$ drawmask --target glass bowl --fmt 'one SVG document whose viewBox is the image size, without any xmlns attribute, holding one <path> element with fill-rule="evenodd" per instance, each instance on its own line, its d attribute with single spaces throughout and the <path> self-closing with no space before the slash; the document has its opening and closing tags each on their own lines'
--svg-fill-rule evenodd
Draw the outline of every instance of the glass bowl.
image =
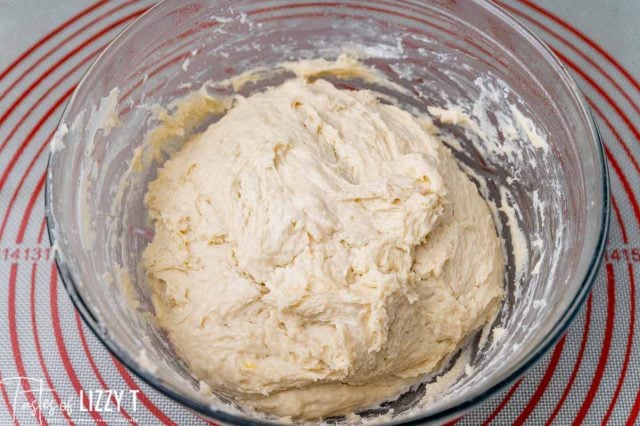
<svg viewBox="0 0 640 426">
<path fill-rule="evenodd" d="M 303 58 L 335 58 L 344 51 L 359 55 L 364 63 L 386 75 L 396 86 L 379 87 L 368 81 L 349 80 L 348 87 L 371 88 L 416 113 L 426 114 L 428 107 L 458 107 L 477 126 L 474 132 L 442 117 L 433 121 L 452 143 L 450 147 L 492 207 L 505 252 L 505 300 L 496 320 L 468 340 L 464 348 L 467 368 L 433 398 L 423 398 L 428 386 L 417 386 L 399 399 L 350 419 L 353 424 L 382 414 L 386 424 L 441 422 L 456 416 L 492 395 L 524 373 L 561 336 L 587 296 L 601 262 L 609 220 L 608 174 L 597 130 L 576 86 L 560 62 L 538 38 L 497 6 L 484 1 L 397 1 L 391 0 L 322 2 L 166 0 L 150 10 L 120 34 L 90 67 L 67 106 L 52 145 L 47 182 L 47 223 L 60 275 L 78 311 L 105 346 L 130 369 L 166 395 L 209 418 L 231 424 L 274 424 L 278 420 L 244 410 L 230 402 L 203 394 L 149 315 L 152 310 L 140 256 L 151 235 L 142 197 L 166 153 L 146 167 L 136 167 L 149 131 L 159 126 L 158 108 L 197 89 L 215 91 L 213 83 L 249 70 Z M 168 138 L 175 147 L 220 117 L 212 112 L 182 132 L 174 125 Z M 246 95 L 278 82 L 274 79 L 246 84 L 239 90 Z M 180 122 L 180 108 L 174 104 L 166 109 L 174 123 Z"/>
</svg>

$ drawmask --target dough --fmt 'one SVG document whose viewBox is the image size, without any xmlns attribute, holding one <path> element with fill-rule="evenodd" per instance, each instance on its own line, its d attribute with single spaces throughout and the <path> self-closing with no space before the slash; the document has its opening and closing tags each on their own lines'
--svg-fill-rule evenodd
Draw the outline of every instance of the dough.
<svg viewBox="0 0 640 426">
<path fill-rule="evenodd" d="M 323 79 L 310 83 L 298 78 L 249 97 L 238 97 L 224 118 L 184 145 L 159 171 L 157 179 L 150 183 L 145 199 L 156 234 L 143 256 L 153 296 L 157 319 L 194 376 L 242 405 L 281 416 L 311 418 L 345 414 L 396 397 L 426 374 L 437 370 L 465 339 L 494 316 L 502 299 L 503 256 L 490 211 L 474 185 L 460 169 L 450 151 L 412 115 L 394 106 L 381 103 L 372 92 L 339 90 Z"/>
</svg>

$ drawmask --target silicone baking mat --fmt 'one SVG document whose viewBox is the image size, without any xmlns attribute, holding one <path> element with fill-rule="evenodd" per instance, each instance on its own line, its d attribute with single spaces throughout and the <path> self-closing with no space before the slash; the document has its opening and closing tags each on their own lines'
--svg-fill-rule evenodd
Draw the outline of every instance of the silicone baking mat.
<svg viewBox="0 0 640 426">
<path fill-rule="evenodd" d="M 86 423 L 203 424 L 204 420 L 150 388 L 115 360 L 82 323 L 58 279 L 45 231 L 43 191 L 49 141 L 63 108 L 84 70 L 101 50 L 122 29 L 154 3 L 147 0 L 88 1 L 84 0 L 0 0 L 0 424 L 81 424 Z M 637 424 L 640 408 L 640 325 L 637 320 L 638 297 L 635 278 L 640 270 L 640 48 L 640 3 L 636 0 L 623 1 L 577 0 L 550 1 L 511 0 L 499 3 L 539 34 L 565 63 L 584 92 L 598 122 L 605 143 L 613 190 L 613 213 L 607 257 L 590 297 L 567 333 L 550 352 L 521 379 L 457 421 L 461 424 L 555 424 L 584 423 Z M 115 391 L 114 398 L 105 398 L 106 390 Z"/>
</svg>

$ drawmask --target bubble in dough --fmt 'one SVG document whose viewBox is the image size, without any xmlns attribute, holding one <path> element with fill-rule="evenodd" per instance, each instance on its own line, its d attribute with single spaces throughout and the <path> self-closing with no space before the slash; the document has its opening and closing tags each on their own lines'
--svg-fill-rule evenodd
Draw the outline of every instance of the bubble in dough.
<svg viewBox="0 0 640 426">
<path fill-rule="evenodd" d="M 222 119 L 185 144 L 159 171 L 157 179 L 150 183 L 145 199 L 156 234 L 142 256 L 152 290 L 157 320 L 195 377 L 242 405 L 276 415 L 308 419 L 349 413 L 394 398 L 440 366 L 472 332 L 485 324 L 496 313 L 503 296 L 503 256 L 489 208 L 444 144 L 420 125 L 419 120 L 395 106 L 381 103 L 372 92 L 340 90 L 323 79 L 310 83 L 298 78 L 249 97 L 240 97 Z"/>
</svg>

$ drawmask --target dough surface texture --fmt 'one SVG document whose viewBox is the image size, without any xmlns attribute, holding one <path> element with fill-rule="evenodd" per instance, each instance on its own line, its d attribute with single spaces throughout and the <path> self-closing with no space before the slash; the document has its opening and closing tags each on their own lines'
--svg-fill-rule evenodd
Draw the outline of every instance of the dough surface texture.
<svg viewBox="0 0 640 426">
<path fill-rule="evenodd" d="M 237 97 L 233 106 L 222 119 L 185 144 L 159 171 L 157 179 L 150 183 L 145 199 L 156 234 L 143 255 L 159 325 L 166 331 L 177 352 L 198 379 L 242 405 L 281 416 L 312 418 L 344 414 L 396 397 L 426 374 L 437 371 L 471 333 L 493 318 L 503 297 L 503 255 L 490 210 L 469 178 L 462 172 L 448 148 L 416 118 L 395 106 L 381 103 L 372 92 L 339 90 L 324 79 L 310 83 L 298 78 L 249 97 Z"/>
</svg>

